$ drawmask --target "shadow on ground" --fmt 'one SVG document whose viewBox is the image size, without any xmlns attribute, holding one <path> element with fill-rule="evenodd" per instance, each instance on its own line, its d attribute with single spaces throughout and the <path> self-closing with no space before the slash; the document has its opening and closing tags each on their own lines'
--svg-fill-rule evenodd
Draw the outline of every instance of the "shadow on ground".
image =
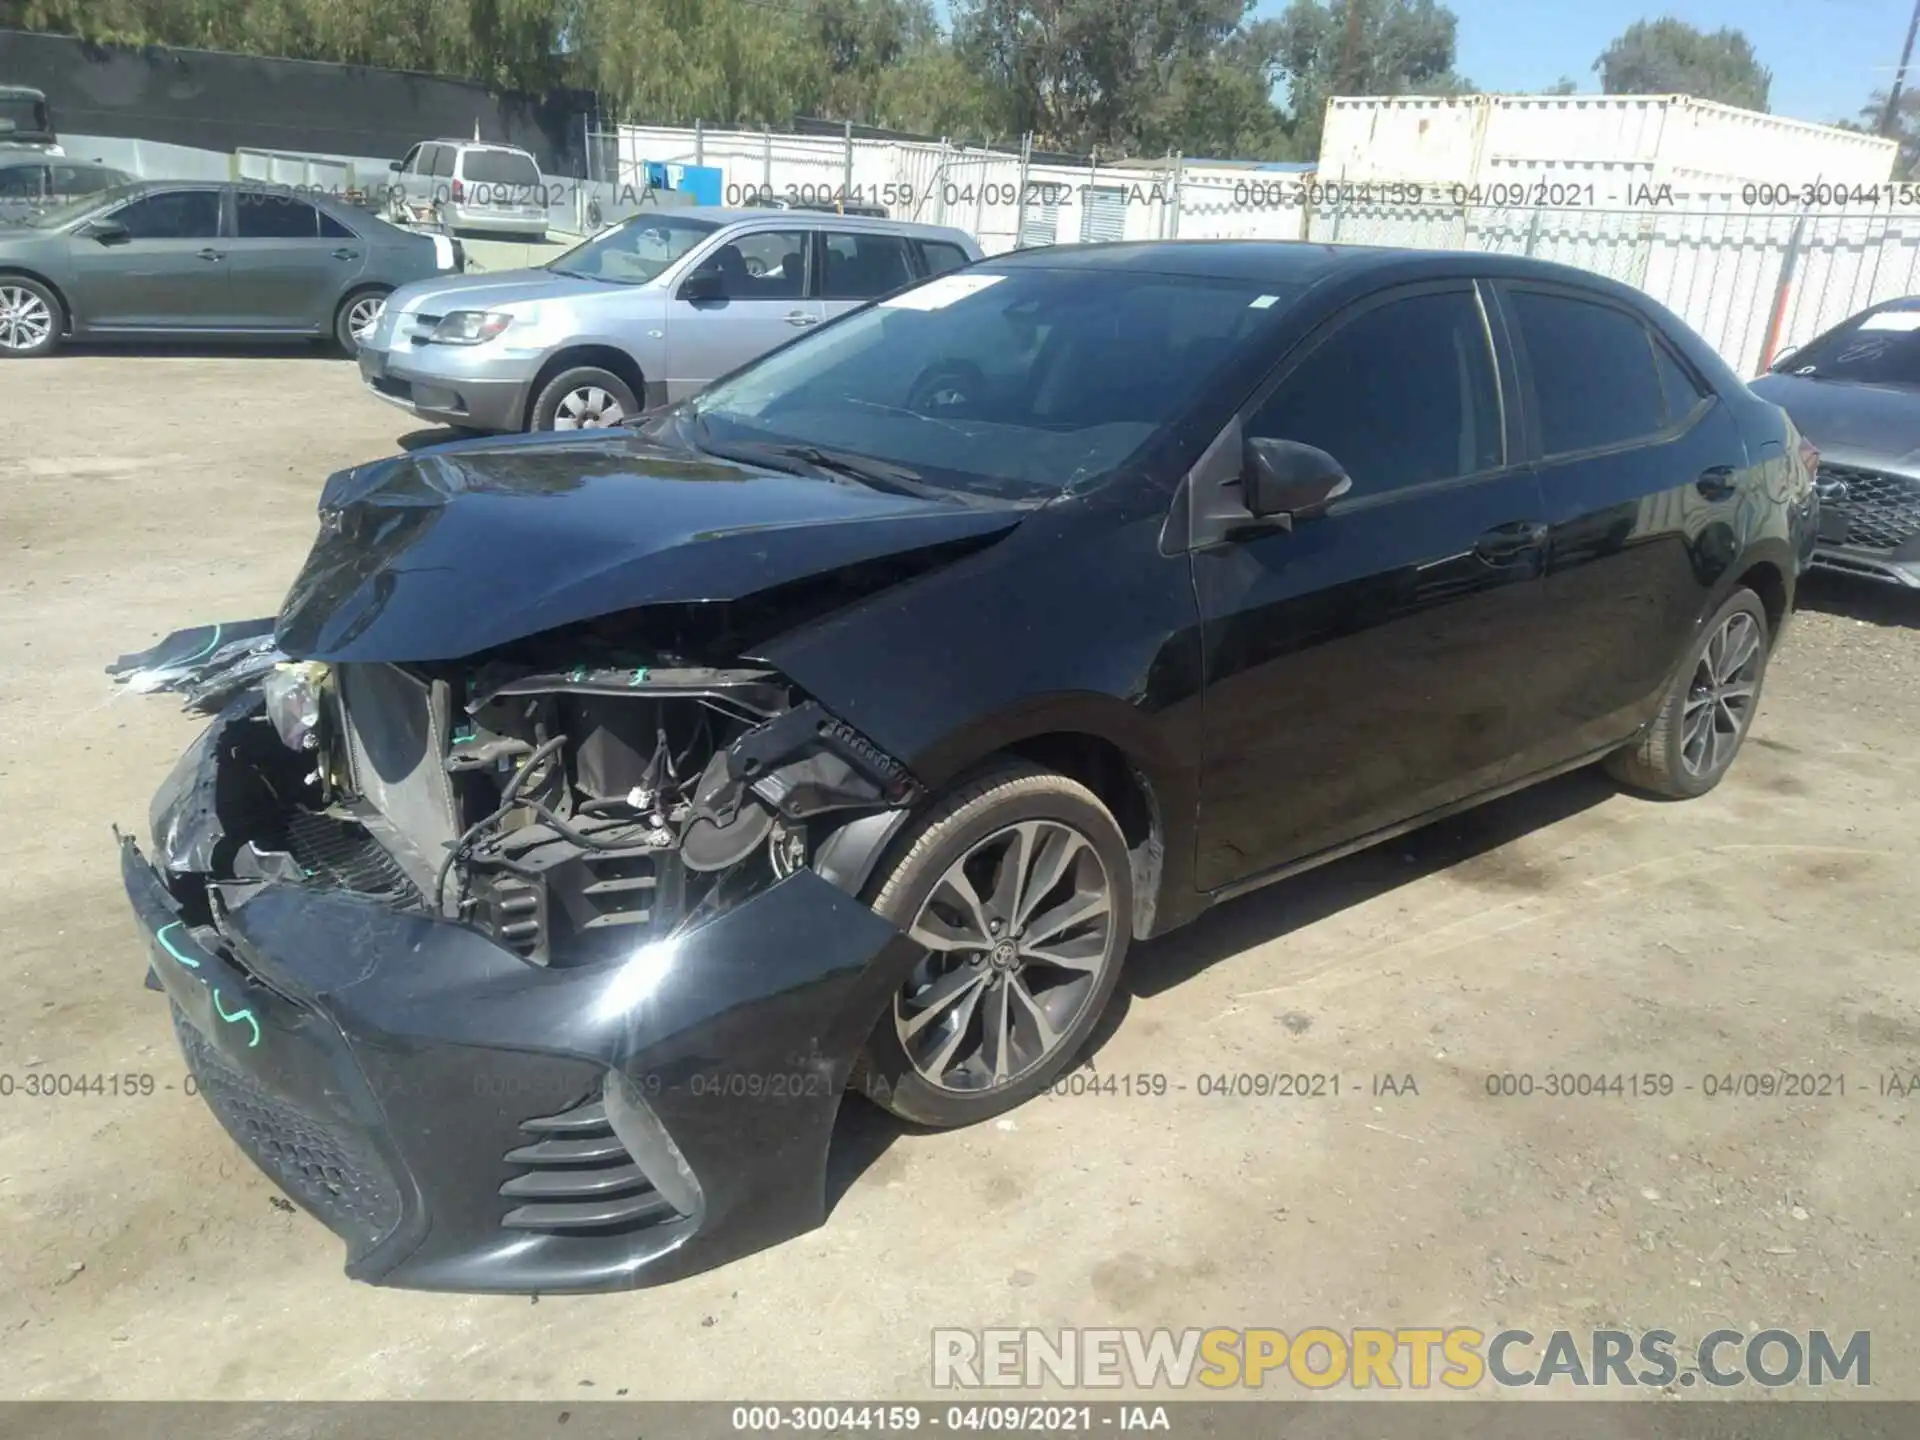
<svg viewBox="0 0 1920 1440">
<path fill-rule="evenodd" d="M 1846 617 L 1877 625 L 1920 629 L 1920 589 L 1910 589 L 1893 583 L 1824 571 L 1813 571 L 1801 579 L 1795 600 L 1798 607 Z"/>
</svg>

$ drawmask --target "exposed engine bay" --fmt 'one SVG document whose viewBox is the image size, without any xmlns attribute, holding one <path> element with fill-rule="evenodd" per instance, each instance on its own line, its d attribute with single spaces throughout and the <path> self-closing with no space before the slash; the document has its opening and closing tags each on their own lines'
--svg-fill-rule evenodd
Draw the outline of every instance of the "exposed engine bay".
<svg viewBox="0 0 1920 1440">
<path fill-rule="evenodd" d="M 181 632 L 109 668 L 134 690 L 173 690 L 226 725 L 218 806 L 221 837 L 207 877 L 222 884 L 275 881 L 340 889 L 470 924 L 531 964 L 574 967 L 629 952 L 738 890 L 749 892 L 809 864 L 821 818 L 911 806 L 920 790 L 905 768 L 768 668 L 712 662 L 695 647 L 617 645 L 586 628 L 521 643 L 466 662 L 409 663 L 289 661 L 275 648 L 270 621 Z M 187 867 L 161 856 L 177 876 Z"/>
</svg>

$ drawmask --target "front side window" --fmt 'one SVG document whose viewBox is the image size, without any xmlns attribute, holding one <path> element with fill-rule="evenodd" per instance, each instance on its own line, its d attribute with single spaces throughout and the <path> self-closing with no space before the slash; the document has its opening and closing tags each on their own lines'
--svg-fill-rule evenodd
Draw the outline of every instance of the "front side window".
<svg viewBox="0 0 1920 1440">
<path fill-rule="evenodd" d="M 718 274 L 723 284 L 723 297 L 730 300 L 795 300 L 805 296 L 807 231 L 752 231 L 728 240 L 698 265 L 698 272 Z"/>
<path fill-rule="evenodd" d="M 0 198 L 15 200 L 35 200 L 41 197 L 44 167 L 36 165 L 22 165 L 0 169 Z"/>
<path fill-rule="evenodd" d="M 1830 380 L 1872 385 L 1920 386 L 1920 309 L 1901 306 L 1874 311 L 1850 320 L 1790 355 L 1776 367 L 1780 371 L 1819 380 Z"/>
<path fill-rule="evenodd" d="M 453 146 L 439 146 L 434 149 L 430 174 L 437 177 L 449 177 L 453 176 L 457 152 Z"/>
<path fill-rule="evenodd" d="M 145 196 L 113 212 L 110 218 L 123 225 L 134 240 L 197 239 L 218 238 L 220 231 L 220 192 L 208 189 L 168 191 Z"/>
<path fill-rule="evenodd" d="M 1667 407 L 1649 333 L 1640 320 L 1609 305 L 1542 291 L 1513 289 L 1505 297 L 1520 332 L 1532 378 L 1532 391 L 1544 453 L 1551 457 L 1651 438 L 1666 428 Z"/>
<path fill-rule="evenodd" d="M 762 359 L 692 402 L 685 413 L 697 435 L 715 443 L 812 446 L 882 461 L 955 492 L 1031 501 L 1094 485 L 1124 465 L 1228 368 L 1247 364 L 1249 351 L 1278 319 L 1299 287 L 1286 284 L 1090 269 L 1019 267 L 944 275 L 857 311 Z"/>
<path fill-rule="evenodd" d="M 717 230 L 716 222 L 676 214 L 642 213 L 616 225 L 587 240 L 549 262 L 546 268 L 554 273 L 615 284 L 643 284 L 652 280 Z"/>
<path fill-rule="evenodd" d="M 826 231 L 823 238 L 823 268 L 820 296 L 830 300 L 866 300 L 897 290 L 914 279 L 905 241 L 899 236 Z"/>
<path fill-rule="evenodd" d="M 1338 460 L 1352 480 L 1356 496 L 1478 473 L 1501 465 L 1503 452 L 1498 395 L 1481 312 L 1470 290 L 1410 296 L 1379 305 L 1346 322 L 1306 355 L 1257 409 L 1244 428 L 1250 438 L 1294 440 L 1324 450 Z"/>
</svg>

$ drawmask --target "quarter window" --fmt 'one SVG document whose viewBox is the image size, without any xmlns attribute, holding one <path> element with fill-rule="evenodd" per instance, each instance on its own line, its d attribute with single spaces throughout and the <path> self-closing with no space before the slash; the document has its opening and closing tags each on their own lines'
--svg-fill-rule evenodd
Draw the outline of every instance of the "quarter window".
<svg viewBox="0 0 1920 1440">
<path fill-rule="evenodd" d="M 1705 395 L 1691 374 L 1685 370 L 1664 346 L 1655 341 L 1654 346 L 1655 364 L 1666 405 L 1668 424 L 1675 424 L 1689 414 Z"/>
<path fill-rule="evenodd" d="M 919 243 L 925 271 L 930 277 L 971 264 L 971 259 L 961 247 L 949 243 L 936 241 L 923 241 Z"/>
<path fill-rule="evenodd" d="M 1537 291 L 1513 288 L 1506 294 L 1526 352 L 1543 449 L 1549 457 L 1651 438 L 1665 428 L 1667 407 L 1647 328 L 1637 319 L 1608 305 Z"/>
<path fill-rule="evenodd" d="M 434 149 L 430 174 L 436 177 L 451 177 L 454 173 L 457 151 L 453 146 L 439 146 Z"/>
<path fill-rule="evenodd" d="M 1496 468 L 1504 455 L 1497 390 L 1480 309 L 1469 290 L 1412 296 L 1382 304 L 1347 322 L 1309 353 L 1260 406 L 1245 428 L 1250 437 L 1294 440 L 1324 450 L 1341 463 L 1353 482 L 1355 495 L 1379 493 Z"/>
<path fill-rule="evenodd" d="M 220 197 L 217 191 L 201 189 L 168 191 L 142 197 L 114 212 L 111 218 L 124 225 L 132 239 L 212 239 L 220 235 Z"/>
<path fill-rule="evenodd" d="M 828 232 L 823 235 L 823 271 L 820 295 L 829 300 L 864 300 L 886 294 L 909 283 L 913 278 L 905 240 L 893 235 Z"/>
</svg>

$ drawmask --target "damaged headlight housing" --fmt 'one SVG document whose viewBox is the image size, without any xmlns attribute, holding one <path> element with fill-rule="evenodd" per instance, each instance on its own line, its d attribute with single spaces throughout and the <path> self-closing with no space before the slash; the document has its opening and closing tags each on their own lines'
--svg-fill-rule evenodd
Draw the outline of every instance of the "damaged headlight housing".
<svg viewBox="0 0 1920 1440">
<path fill-rule="evenodd" d="M 282 662 L 269 671 L 260 683 L 267 716 L 284 744 L 297 752 L 317 748 L 316 730 L 320 719 L 320 695 L 329 667 L 320 662 Z"/>
<path fill-rule="evenodd" d="M 513 317 L 508 313 L 471 310 L 461 310 L 448 313 L 438 322 L 430 338 L 433 342 L 466 345 L 480 344 L 495 338 L 511 324 Z"/>
</svg>

